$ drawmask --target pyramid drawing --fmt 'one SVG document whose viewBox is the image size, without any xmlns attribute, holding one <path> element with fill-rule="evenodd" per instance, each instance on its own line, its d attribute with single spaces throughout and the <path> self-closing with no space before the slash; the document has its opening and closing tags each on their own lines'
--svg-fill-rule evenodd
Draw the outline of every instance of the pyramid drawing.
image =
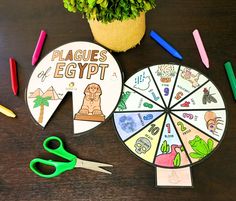
<svg viewBox="0 0 236 201">
<path fill-rule="evenodd" d="M 39 88 L 37 89 L 33 92 L 31 92 L 29 98 L 36 98 L 37 96 L 41 96 L 43 93 L 41 89 Z"/>
<path fill-rule="evenodd" d="M 60 99 L 54 88 L 52 86 L 49 88 L 48 89 L 48 90 L 41 96 L 45 98 L 46 97 L 50 96 L 51 98 L 51 100 L 56 100 Z"/>
</svg>

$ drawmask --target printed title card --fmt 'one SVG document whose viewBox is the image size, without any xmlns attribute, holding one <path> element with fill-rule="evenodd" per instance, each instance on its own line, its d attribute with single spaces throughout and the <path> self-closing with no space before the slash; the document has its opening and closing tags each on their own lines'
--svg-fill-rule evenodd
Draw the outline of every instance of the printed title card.
<svg viewBox="0 0 236 201">
<path fill-rule="evenodd" d="M 91 129 L 97 126 L 106 120 L 111 114 L 115 108 L 119 100 L 122 89 L 122 76 L 121 71 L 115 59 L 107 50 L 96 44 L 88 42 L 72 42 L 57 48 L 47 55 L 36 67 L 29 81 L 27 92 L 27 103 L 30 111 L 35 121 L 43 127 L 45 127 L 51 117 L 60 104 L 67 93 L 71 91 L 73 102 L 73 114 L 74 134 L 82 133 Z"/>
</svg>

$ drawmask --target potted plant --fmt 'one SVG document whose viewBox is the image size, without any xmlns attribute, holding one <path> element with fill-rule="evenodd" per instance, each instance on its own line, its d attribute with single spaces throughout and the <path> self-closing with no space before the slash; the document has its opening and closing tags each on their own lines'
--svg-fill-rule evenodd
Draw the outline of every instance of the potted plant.
<svg viewBox="0 0 236 201">
<path fill-rule="evenodd" d="M 155 0 L 63 0 L 64 6 L 68 11 L 73 12 L 79 11 L 85 15 L 88 20 L 89 24 L 95 40 L 99 43 L 110 49 L 114 51 L 119 52 L 125 51 L 136 46 L 140 41 L 144 35 L 146 27 L 145 24 L 145 13 L 155 7 Z"/>
</svg>

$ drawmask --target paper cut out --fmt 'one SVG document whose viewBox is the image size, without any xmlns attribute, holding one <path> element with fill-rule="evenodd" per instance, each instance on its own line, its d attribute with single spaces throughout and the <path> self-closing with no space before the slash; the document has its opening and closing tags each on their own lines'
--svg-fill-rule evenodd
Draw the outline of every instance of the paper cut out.
<svg viewBox="0 0 236 201">
<path fill-rule="evenodd" d="M 188 68 L 184 68 L 181 73 L 182 74 L 180 74 L 182 78 L 190 82 L 191 83 L 193 88 L 195 88 L 199 86 L 198 80 L 199 82 L 200 73 L 197 73 L 195 74 L 190 71 L 192 70 Z"/>
<path fill-rule="evenodd" d="M 190 167 L 208 157 L 216 148 L 223 137 L 227 120 L 226 117 L 226 110 L 225 105 L 220 93 L 214 84 L 206 77 L 199 72 L 188 67 L 171 64 L 163 64 L 149 67 L 138 72 L 129 78 L 126 83 L 122 93 L 123 95 L 115 112 L 114 119 L 115 125 L 119 136 L 128 149 L 139 158 L 156 167 L 157 171 L 157 186 L 192 186 Z M 162 106 L 161 102 L 155 101 L 148 92 L 151 87 L 153 91 L 158 92 L 159 100 L 164 101 Z M 149 113 L 145 117 L 146 119 L 153 118 L 149 122 L 141 124 L 137 114 Z M 156 115 L 159 111 L 160 115 Z"/>
<path fill-rule="evenodd" d="M 177 79 L 174 88 L 173 96 L 171 100 L 169 101 L 171 102 L 170 106 L 173 107 L 180 101 L 203 85 L 208 80 L 205 76 L 198 72 L 192 69 L 187 67 L 181 66 L 179 70 Z"/>
<path fill-rule="evenodd" d="M 114 114 L 116 127 L 119 133 L 122 140 L 125 140 L 135 133 L 142 129 L 145 126 L 151 122 L 162 114 L 162 112 L 155 112 L 151 111 L 153 112 L 135 112 L 117 113 L 115 112 Z"/>
<path fill-rule="evenodd" d="M 158 110 L 163 110 L 163 108 L 158 105 L 140 94 L 129 88 L 125 85 L 123 89 L 122 95 L 120 100 L 116 109 L 116 112 L 124 112 L 129 111 L 127 112 L 134 111 L 139 111 Z"/>
<path fill-rule="evenodd" d="M 164 103 L 161 97 L 157 87 L 156 88 L 155 82 L 151 73 L 149 70 L 150 69 L 145 69 L 141 71 L 136 73 L 136 75 L 131 77 L 125 84 L 127 86 L 131 88 L 138 93 L 143 94 L 144 96 L 152 101 L 162 107 L 164 107 Z"/>
<path fill-rule="evenodd" d="M 168 169 L 164 168 L 156 167 L 156 185 L 159 187 L 193 187 L 191 173 L 190 167 L 181 168 L 177 169 Z"/>
<path fill-rule="evenodd" d="M 180 110 L 201 109 L 209 110 L 220 109 L 224 109 L 225 107 L 224 101 L 223 100 L 219 91 L 211 81 L 208 81 L 194 92 L 194 93 L 191 94 L 179 103 L 172 109 L 176 110 Z M 187 103 L 185 102 L 189 102 L 188 107 L 184 107 L 183 104 Z"/>
<path fill-rule="evenodd" d="M 165 115 L 162 115 L 155 121 L 145 127 L 145 129 L 141 130 L 133 136 L 126 140 L 125 144 L 129 147 L 129 149 L 133 152 L 139 157 L 151 163 L 153 162 L 156 153 L 158 142 L 159 144 L 160 134 L 162 129 L 163 123 L 165 119 Z"/>
<path fill-rule="evenodd" d="M 190 164 L 189 160 L 186 154 L 186 152 L 181 142 L 173 124 L 168 114 L 167 116 L 165 126 L 162 132 L 162 135 L 158 149 L 157 155 L 155 159 L 155 165 L 157 165 L 161 167 L 182 167 Z"/>
<path fill-rule="evenodd" d="M 33 108 L 40 108 L 40 111 L 38 119 L 38 123 L 42 124 L 44 115 L 44 110 L 45 106 L 49 107 L 49 100 L 56 100 L 60 99 L 57 94 L 53 87 L 51 86 L 49 89 L 48 88 L 44 94 L 40 88 L 39 88 L 34 91 L 35 92 L 30 92 L 30 94 L 29 98 L 34 98 L 34 104 Z"/>
<path fill-rule="evenodd" d="M 173 89 L 174 85 L 177 75 L 179 69 L 179 65 L 165 64 L 163 65 L 156 65 L 149 67 L 155 81 L 162 94 L 164 93 L 164 96 L 162 96 L 165 102 L 166 106 L 168 106 Z"/>
<path fill-rule="evenodd" d="M 105 49 L 97 44 L 86 42 L 72 42 L 59 47 L 52 51 L 44 58 L 40 62 L 35 69 L 30 79 L 27 90 L 27 103 L 30 111 L 34 119 L 43 127 L 45 127 L 51 117 L 68 92 L 72 92 L 73 108 L 73 115 L 74 133 L 78 134 L 89 130 L 97 126 L 106 120 L 114 110 L 119 100 L 122 90 L 122 75 L 119 67 L 113 56 Z"/>
<path fill-rule="evenodd" d="M 226 115 L 226 111 L 224 110 L 205 110 L 201 111 L 172 111 L 173 113 L 174 114 L 184 121 L 189 122 L 187 123 L 191 124 L 196 127 L 200 130 L 206 133 L 216 140 L 220 141 L 223 135 L 225 129 Z"/>
<path fill-rule="evenodd" d="M 100 96 L 102 95 L 102 91 L 100 86 L 98 84 L 92 83 L 87 86 L 84 92 L 85 96 L 83 100 L 83 102 L 80 111 L 75 115 L 74 119 L 77 120 L 97 121 L 101 121 L 101 122 L 105 120 L 105 117 L 102 112 L 101 107 L 101 100 Z"/>
</svg>

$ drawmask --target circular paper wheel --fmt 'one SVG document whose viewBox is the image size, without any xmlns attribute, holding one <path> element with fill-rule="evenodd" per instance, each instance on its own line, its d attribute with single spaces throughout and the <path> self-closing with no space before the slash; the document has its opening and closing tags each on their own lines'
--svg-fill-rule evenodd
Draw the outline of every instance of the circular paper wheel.
<svg viewBox="0 0 236 201">
<path fill-rule="evenodd" d="M 55 49 L 42 59 L 35 69 L 31 76 L 26 93 L 26 97 L 28 108 L 36 122 L 43 127 L 45 127 L 51 117 L 68 93 L 72 93 L 73 107 L 71 114 L 74 127 L 74 134 L 80 134 L 95 128 L 100 125 L 112 114 L 116 107 L 122 91 L 122 75 L 118 64 L 113 56 L 104 48 L 96 44 L 83 41 L 78 41 L 65 44 Z"/>
<path fill-rule="evenodd" d="M 201 161 L 206 158 L 216 149 L 223 137 L 226 125 L 226 110 L 224 102 L 220 93 L 216 86 L 205 76 L 199 72 L 191 68 L 172 64 L 164 64 L 162 65 L 157 65 L 146 68 L 138 72 L 132 76 L 125 82 L 120 102 L 114 114 L 114 121 L 119 137 L 128 149 L 139 158 L 157 167 L 164 168 L 178 168 L 190 166 Z"/>
</svg>

